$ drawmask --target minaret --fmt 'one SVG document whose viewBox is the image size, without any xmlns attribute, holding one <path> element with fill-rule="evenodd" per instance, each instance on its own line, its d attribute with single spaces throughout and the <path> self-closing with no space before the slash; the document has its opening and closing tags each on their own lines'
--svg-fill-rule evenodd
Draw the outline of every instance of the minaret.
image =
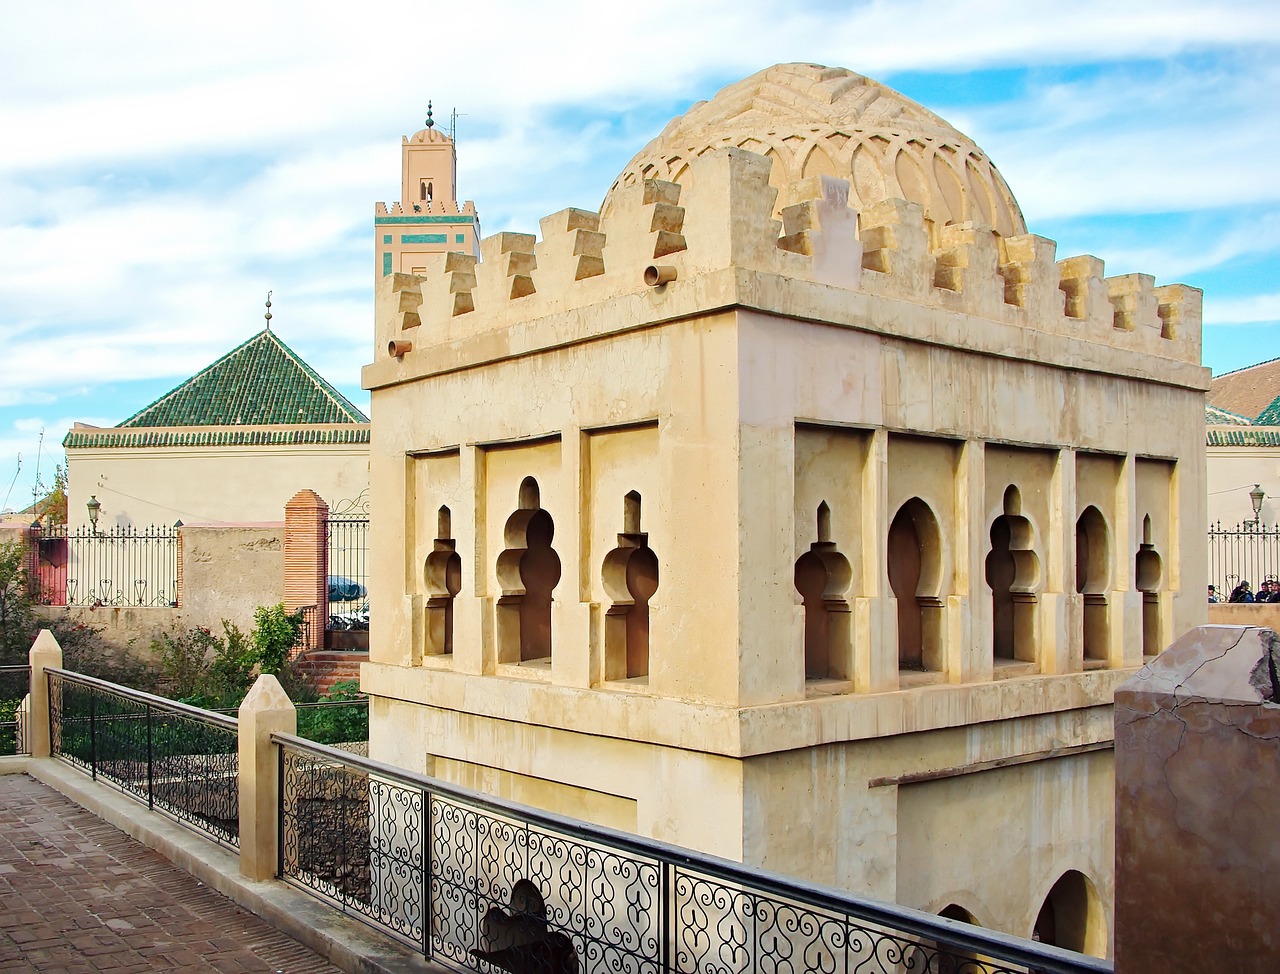
<svg viewBox="0 0 1280 974">
<path fill-rule="evenodd" d="M 410 137 L 404 137 L 402 145 L 402 201 L 389 205 L 378 203 L 375 210 L 375 274 L 384 276 L 393 272 L 423 273 L 426 254 L 454 251 L 478 255 L 479 221 L 472 200 L 459 207 L 456 197 L 456 152 L 453 140 L 435 128 L 431 103 L 429 101 L 425 127 Z"/>
</svg>

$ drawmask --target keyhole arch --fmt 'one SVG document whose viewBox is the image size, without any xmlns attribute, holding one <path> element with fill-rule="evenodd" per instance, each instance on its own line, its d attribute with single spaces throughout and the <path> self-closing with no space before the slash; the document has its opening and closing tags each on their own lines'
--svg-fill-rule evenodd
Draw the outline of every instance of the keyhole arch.
<svg viewBox="0 0 1280 974">
<path fill-rule="evenodd" d="M 794 586 L 801 597 L 804 615 L 804 670 L 806 679 L 849 679 L 852 669 L 849 650 L 849 607 L 847 596 L 852 580 L 851 564 L 831 538 L 831 510 L 825 499 L 817 507 L 815 515 L 817 541 L 796 560 L 793 571 Z"/>
<path fill-rule="evenodd" d="M 648 678 L 650 670 L 650 601 L 659 587 L 659 563 L 656 553 L 649 547 L 649 535 L 642 530 L 642 497 L 638 491 L 632 489 L 623 496 L 622 531 L 617 536 L 617 545 L 606 554 L 601 567 L 601 581 L 610 603 L 605 613 L 605 639 L 604 680 Z"/>
<path fill-rule="evenodd" d="M 1010 483 L 1004 490 L 1001 513 L 993 519 L 990 528 L 990 549 L 985 561 L 985 580 L 992 593 L 992 650 L 994 659 L 1036 661 L 1036 610 L 1040 580 L 1040 560 L 1036 550 L 1036 532 L 1033 524 L 1022 512 L 1022 503 L 1019 487 Z"/>
<path fill-rule="evenodd" d="M 562 565 L 553 545 L 555 526 L 551 514 L 541 506 L 541 494 L 536 478 L 528 476 L 520 483 L 517 509 L 509 516 L 504 526 L 505 549 L 497 556 L 496 573 L 502 593 L 498 600 L 498 646 L 499 662 L 550 661 L 552 656 L 552 594 L 561 577 Z"/>
<path fill-rule="evenodd" d="M 433 543 L 433 548 L 424 561 L 424 585 L 427 596 L 426 611 L 426 653 L 430 655 L 452 654 L 454 647 L 454 618 L 455 600 L 461 590 L 462 576 L 462 561 L 456 550 L 456 540 L 452 537 L 451 514 L 449 507 L 442 504 L 437 513 L 437 536 Z"/>
</svg>

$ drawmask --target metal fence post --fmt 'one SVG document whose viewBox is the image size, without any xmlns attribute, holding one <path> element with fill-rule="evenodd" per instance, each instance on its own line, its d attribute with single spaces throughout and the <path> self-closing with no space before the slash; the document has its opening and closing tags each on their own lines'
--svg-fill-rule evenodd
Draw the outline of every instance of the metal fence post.
<svg viewBox="0 0 1280 974">
<path fill-rule="evenodd" d="M 147 750 L 147 784 L 148 806 L 150 810 L 154 808 L 153 740 L 153 711 L 149 702 L 145 707 Z"/>
<path fill-rule="evenodd" d="M 430 792 L 425 787 L 422 791 L 423 840 L 422 901 L 423 954 L 428 961 L 432 956 L 432 942 L 431 931 L 433 915 L 430 902 L 432 861 L 431 798 Z"/>
</svg>

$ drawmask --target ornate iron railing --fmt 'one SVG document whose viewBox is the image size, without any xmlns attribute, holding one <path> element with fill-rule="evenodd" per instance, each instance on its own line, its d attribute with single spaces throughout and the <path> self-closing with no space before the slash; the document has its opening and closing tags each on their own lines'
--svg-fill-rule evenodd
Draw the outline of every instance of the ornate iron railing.
<svg viewBox="0 0 1280 974">
<path fill-rule="evenodd" d="M 28 694 L 30 681 L 30 666 L 0 666 L 0 755 L 15 755 L 28 753 L 29 747 L 25 715 L 22 711 L 22 705 Z"/>
<path fill-rule="evenodd" d="M 757 971 L 859 974 L 1001 974 L 1034 971 L 1057 974 L 1111 973 L 1111 963 L 913 910 L 870 900 L 496 799 L 285 735 L 272 735 L 280 750 L 280 877 L 457 970 L 611 973 L 737 974 Z"/>
<path fill-rule="evenodd" d="M 1243 522 L 1233 527 L 1225 527 L 1219 522 L 1210 527 L 1208 534 L 1209 582 L 1217 587 L 1220 598 L 1225 601 L 1240 581 L 1250 581 L 1253 593 L 1257 592 L 1264 581 L 1280 578 L 1280 525 L 1269 527 L 1255 525 L 1251 522 Z"/>
<path fill-rule="evenodd" d="M 32 580 L 34 600 L 46 605 L 171 606 L 178 602 L 177 577 L 178 532 L 175 528 L 153 525 L 142 528 L 115 526 L 103 531 L 85 527 L 69 530 L 65 524 L 56 524 L 34 532 L 32 542 L 37 548 L 36 571 Z"/>
<path fill-rule="evenodd" d="M 51 746 L 53 756 L 121 788 L 124 793 L 228 847 L 239 846 L 238 723 L 237 719 L 64 670 L 48 669 Z"/>
</svg>

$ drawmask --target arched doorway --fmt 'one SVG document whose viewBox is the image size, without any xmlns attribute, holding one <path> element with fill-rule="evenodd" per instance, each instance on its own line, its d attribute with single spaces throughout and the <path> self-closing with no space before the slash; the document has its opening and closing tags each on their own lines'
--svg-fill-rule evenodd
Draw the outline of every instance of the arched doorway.
<svg viewBox="0 0 1280 974">
<path fill-rule="evenodd" d="M 1076 588 L 1083 601 L 1083 630 L 1082 635 L 1084 661 L 1105 661 L 1110 657 L 1109 618 L 1107 595 L 1110 577 L 1109 531 L 1104 516 L 1094 505 L 1086 507 L 1076 522 Z"/>
<path fill-rule="evenodd" d="M 849 606 L 845 597 L 852 577 L 849 562 L 830 538 L 830 509 L 824 500 L 817 509 L 817 540 L 796 562 L 794 568 L 794 585 L 801 596 L 804 609 L 804 662 L 806 679 L 848 678 Z"/>
<path fill-rule="evenodd" d="M 1095 956 L 1105 956 L 1107 936 L 1101 902 L 1091 881 L 1077 870 L 1068 870 L 1057 881 L 1046 896 L 1033 927 L 1032 940 Z"/>
<path fill-rule="evenodd" d="M 918 497 L 913 497 L 901 506 L 891 522 L 887 542 L 887 563 L 889 582 L 897 604 L 899 667 L 904 670 L 942 670 L 942 663 L 941 538 L 936 517 L 928 504 Z"/>
</svg>

